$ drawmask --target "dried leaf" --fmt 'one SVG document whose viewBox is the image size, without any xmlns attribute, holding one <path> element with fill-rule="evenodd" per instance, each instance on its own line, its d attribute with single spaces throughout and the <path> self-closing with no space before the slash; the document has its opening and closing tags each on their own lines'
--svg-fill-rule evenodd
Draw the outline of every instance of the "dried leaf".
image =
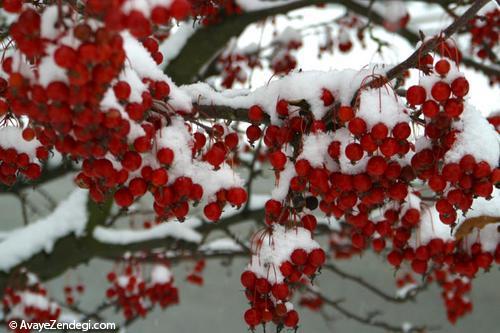
<svg viewBox="0 0 500 333">
<path fill-rule="evenodd" d="M 457 229 L 455 236 L 456 240 L 459 240 L 468 235 L 472 232 L 474 228 L 483 229 L 486 225 L 494 223 L 500 223 L 500 216 L 479 216 L 477 217 L 469 218 L 462 223 Z"/>
</svg>

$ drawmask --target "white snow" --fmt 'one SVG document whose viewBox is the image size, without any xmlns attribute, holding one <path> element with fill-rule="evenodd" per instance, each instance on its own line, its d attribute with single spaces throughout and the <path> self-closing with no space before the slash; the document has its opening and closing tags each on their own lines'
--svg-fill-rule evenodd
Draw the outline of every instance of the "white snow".
<svg viewBox="0 0 500 333">
<path fill-rule="evenodd" d="M 172 274 L 168 268 L 167 266 L 158 264 L 152 267 L 151 274 L 151 282 L 155 284 L 164 284 L 168 283 L 172 281 Z"/>
<path fill-rule="evenodd" d="M 460 131 L 456 136 L 456 140 L 451 149 L 445 154 L 444 158 L 445 162 L 459 162 L 462 157 L 467 154 L 474 156 L 477 162 L 482 161 L 488 162 L 491 167 L 497 166 L 500 158 L 500 136 L 495 129 L 484 117 L 481 113 L 468 103 L 464 104 L 464 111 L 459 120 L 453 124 L 454 128 Z"/>
<path fill-rule="evenodd" d="M 149 229 L 138 230 L 120 229 L 115 229 L 99 226 L 94 229 L 93 233 L 93 237 L 97 240 L 103 243 L 122 245 L 124 245 L 151 240 L 169 237 L 195 243 L 199 243 L 201 240 L 201 235 L 190 227 L 183 224 L 177 221 L 170 221 L 156 225 Z"/>
<path fill-rule="evenodd" d="M 310 163 L 312 167 L 322 167 L 325 162 L 328 156 L 328 147 L 332 140 L 332 136 L 326 133 L 321 132 L 315 134 L 305 135 L 303 142 L 303 146 L 308 148 L 302 151 L 297 160 L 305 159 Z"/>
<path fill-rule="evenodd" d="M 220 238 L 203 245 L 200 248 L 201 251 L 210 252 L 234 252 L 241 251 L 242 247 L 232 239 L 230 238 Z"/>
<path fill-rule="evenodd" d="M 159 46 L 159 50 L 164 56 L 162 64 L 160 66 L 161 68 L 165 68 L 171 60 L 175 59 L 178 56 L 189 39 L 196 31 L 198 26 L 193 24 L 193 23 L 190 19 L 189 21 L 180 23 L 177 29 L 166 38 Z"/>
<path fill-rule="evenodd" d="M 390 129 L 400 122 L 410 122 L 409 116 L 405 113 L 401 100 L 391 88 L 383 88 L 376 89 L 364 90 L 360 96 L 360 107 L 355 116 L 362 118 L 366 122 L 368 130 L 378 123 L 383 123 Z"/>
<path fill-rule="evenodd" d="M 321 119 L 329 108 L 324 106 L 323 102 L 320 98 L 323 88 L 329 89 L 334 95 L 336 99 L 344 105 L 350 104 L 352 97 L 366 77 L 375 73 L 383 73 L 379 65 L 378 69 L 367 68 L 360 71 L 348 69 L 338 71 L 334 70 L 326 72 L 316 71 L 293 72 L 283 77 L 257 89 L 250 93 L 239 90 L 237 95 L 232 91 L 221 93 L 214 90 L 206 83 L 199 83 L 181 86 L 180 89 L 189 94 L 192 101 L 204 105 L 224 105 L 235 108 L 248 108 L 254 105 L 260 105 L 266 113 L 270 115 L 271 123 L 281 124 L 276 111 L 276 104 L 279 99 L 294 101 L 301 99 L 306 100 L 310 106 L 310 110 L 316 119 Z"/>
<path fill-rule="evenodd" d="M 290 260 L 291 255 L 294 250 L 299 248 L 303 249 L 308 253 L 314 249 L 320 248 L 319 244 L 311 238 L 311 233 L 306 229 L 300 227 L 289 229 L 277 224 L 272 225 L 272 234 L 266 233 L 262 235 L 262 230 L 253 236 L 255 241 L 259 240 L 260 245 L 256 244 L 253 245 L 254 254 L 252 256 L 251 261 L 247 269 L 253 272 L 259 277 L 267 278 L 272 283 L 278 283 L 282 282 L 284 278 L 279 268 L 284 261 Z"/>
<path fill-rule="evenodd" d="M 73 233 L 77 236 L 82 236 L 87 222 L 87 191 L 76 189 L 66 200 L 62 201 L 50 215 L 35 222 L 23 228 L 17 229 L 11 232 L 7 238 L 0 242 L 0 270 L 8 271 L 20 263 L 28 259 L 38 252 L 43 251 L 50 253 L 55 242 L 59 239 Z"/>
<path fill-rule="evenodd" d="M 290 184 L 290 180 L 296 175 L 296 173 L 294 165 L 291 161 L 287 161 L 284 170 L 280 172 L 279 178 L 277 181 L 277 183 L 273 189 L 271 194 L 272 198 L 282 202 L 286 197 L 289 191 Z"/>
<path fill-rule="evenodd" d="M 235 171 L 225 164 L 221 165 L 220 169 L 216 170 L 207 162 L 199 161 L 192 158 L 191 142 L 192 138 L 187 129 L 182 119 L 178 118 L 173 118 L 170 126 L 162 128 L 158 133 L 156 137 L 156 141 L 159 148 L 168 147 L 174 151 L 174 160 L 169 170 L 169 184 L 179 177 L 184 176 L 191 177 L 194 183 L 202 184 L 203 190 L 203 200 L 211 201 L 216 192 L 222 188 L 227 189 L 234 187 L 242 187 L 243 181 Z"/>
<path fill-rule="evenodd" d="M 299 1 L 300 0 L 278 0 L 274 1 L 258 0 L 236 0 L 236 3 L 245 11 L 255 11 L 267 9 L 275 7 L 277 7 L 289 4 Z"/>
<path fill-rule="evenodd" d="M 22 134 L 23 129 L 19 127 L 9 126 L 0 127 L 0 147 L 4 149 L 14 148 L 18 153 L 25 153 L 30 156 L 31 160 L 36 158 L 36 150 L 41 144 L 35 137 L 32 141 L 27 141 L 23 139 Z"/>
</svg>

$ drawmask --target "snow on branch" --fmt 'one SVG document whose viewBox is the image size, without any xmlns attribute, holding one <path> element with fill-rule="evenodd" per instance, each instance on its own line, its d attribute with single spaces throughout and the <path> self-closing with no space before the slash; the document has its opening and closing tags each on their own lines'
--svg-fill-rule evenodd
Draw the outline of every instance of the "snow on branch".
<svg viewBox="0 0 500 333">
<path fill-rule="evenodd" d="M 197 224 L 194 220 L 193 223 L 172 221 L 173 222 L 163 223 L 153 227 L 151 229 L 139 230 L 130 230 L 126 229 L 122 230 L 108 228 L 99 226 L 94 229 L 93 235 L 95 239 L 103 243 L 112 244 L 124 245 L 156 239 L 161 239 L 169 236 L 173 238 L 195 243 L 200 243 L 202 236 L 190 227 Z"/>
<path fill-rule="evenodd" d="M 51 252 L 54 245 L 57 240 L 72 233 L 78 236 L 82 236 L 84 232 L 88 217 L 86 208 L 87 198 L 87 191 L 83 190 L 77 189 L 65 200 L 61 202 L 52 214 L 23 228 L 12 231 L 0 244 L 0 270 L 4 271 L 8 271 L 20 263 L 28 259 L 40 251 Z"/>
<path fill-rule="evenodd" d="M 308 103 L 311 111 L 316 119 L 321 119 L 327 112 L 329 108 L 325 106 L 320 98 L 323 89 L 328 89 L 338 96 L 340 103 L 344 105 L 349 105 L 354 95 L 367 76 L 383 73 L 383 68 L 374 67 L 359 71 L 350 69 L 324 72 L 320 71 L 306 71 L 298 73 L 293 73 L 259 88 L 252 92 L 245 90 L 232 90 L 221 92 L 217 92 L 204 83 L 199 83 L 181 86 L 180 89 L 190 95 L 193 102 L 199 105 L 214 106 L 227 106 L 235 109 L 242 108 L 247 109 L 253 105 L 260 105 L 265 112 L 270 116 L 272 123 L 277 123 L 279 117 L 276 111 L 276 105 L 278 98 L 293 101 L 300 97 Z"/>
</svg>

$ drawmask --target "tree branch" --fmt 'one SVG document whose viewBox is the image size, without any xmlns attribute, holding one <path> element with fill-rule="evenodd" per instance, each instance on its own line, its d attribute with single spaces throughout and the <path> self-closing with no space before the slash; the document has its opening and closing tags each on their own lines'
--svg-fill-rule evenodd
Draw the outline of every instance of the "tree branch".
<svg viewBox="0 0 500 333">
<path fill-rule="evenodd" d="M 410 292 L 409 292 L 403 297 L 395 297 L 390 295 L 359 277 L 355 275 L 346 272 L 340 269 L 333 264 L 326 264 L 322 268 L 332 272 L 341 277 L 349 280 L 354 282 L 375 294 L 385 300 L 394 303 L 402 303 L 406 302 L 410 300 L 414 301 L 416 296 L 419 292 L 423 290 L 427 287 L 426 283 L 420 286 L 415 288 Z"/>
</svg>

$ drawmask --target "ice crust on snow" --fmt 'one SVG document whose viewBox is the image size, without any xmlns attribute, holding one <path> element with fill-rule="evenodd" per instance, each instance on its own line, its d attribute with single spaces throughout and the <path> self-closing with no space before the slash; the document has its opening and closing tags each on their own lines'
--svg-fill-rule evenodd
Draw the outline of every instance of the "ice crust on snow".
<svg viewBox="0 0 500 333">
<path fill-rule="evenodd" d="M 8 237 L 0 242 L 0 270 L 7 271 L 29 258 L 40 251 L 51 252 L 55 242 L 59 239 L 73 233 L 77 236 L 82 236 L 84 232 L 87 221 L 87 209 L 86 205 L 88 192 L 77 188 L 66 200 L 62 201 L 50 215 L 35 222 L 23 228 L 17 229 L 9 233 Z"/>
<path fill-rule="evenodd" d="M 318 243 L 312 239 L 311 234 L 307 229 L 300 227 L 289 229 L 285 229 L 285 227 L 280 225 L 274 224 L 272 227 L 272 233 L 266 233 L 264 234 L 258 233 L 253 237 L 260 242 L 253 246 L 254 253 L 248 266 L 247 269 L 253 272 L 259 277 L 266 278 L 272 283 L 281 283 L 284 278 L 279 268 L 282 263 L 290 259 L 292 252 L 296 249 L 300 248 L 308 252 L 320 247 Z"/>
</svg>

